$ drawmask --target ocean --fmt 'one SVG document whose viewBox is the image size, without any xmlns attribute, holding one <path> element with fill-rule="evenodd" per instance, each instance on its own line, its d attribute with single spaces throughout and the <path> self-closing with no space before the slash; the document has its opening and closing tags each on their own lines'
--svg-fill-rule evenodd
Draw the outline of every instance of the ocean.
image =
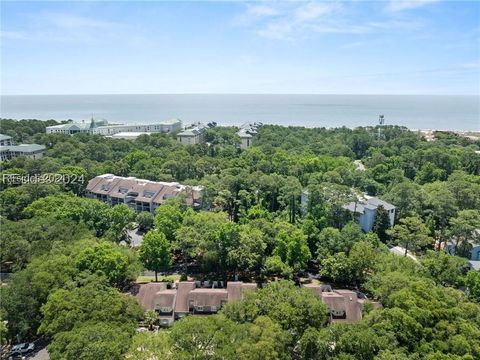
<svg viewBox="0 0 480 360">
<path fill-rule="evenodd" d="M 103 118 L 113 123 L 152 123 L 171 118 L 180 118 L 185 125 L 196 122 L 216 122 L 220 125 L 240 125 L 246 122 L 258 122 L 290 126 L 321 127 L 351 127 L 377 125 L 379 114 L 384 115 L 386 125 L 402 125 L 414 129 L 465 130 L 480 131 L 480 98 L 476 96 L 399 95 L 257 95 L 253 94 L 237 95 L 196 95 L 192 94 L 166 95 L 1 95 L 0 116 L 4 118 L 24 119 L 89 120 L 92 115 L 96 118 Z"/>
</svg>

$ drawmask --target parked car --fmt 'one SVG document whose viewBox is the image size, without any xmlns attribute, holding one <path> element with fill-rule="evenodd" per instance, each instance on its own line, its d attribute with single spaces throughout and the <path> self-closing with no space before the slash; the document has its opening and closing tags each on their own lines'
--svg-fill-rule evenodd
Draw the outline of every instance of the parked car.
<svg viewBox="0 0 480 360">
<path fill-rule="evenodd" d="M 34 351 L 35 347 L 34 343 L 22 343 L 13 346 L 10 351 L 9 356 L 14 356 L 25 355 L 29 353 Z"/>
</svg>

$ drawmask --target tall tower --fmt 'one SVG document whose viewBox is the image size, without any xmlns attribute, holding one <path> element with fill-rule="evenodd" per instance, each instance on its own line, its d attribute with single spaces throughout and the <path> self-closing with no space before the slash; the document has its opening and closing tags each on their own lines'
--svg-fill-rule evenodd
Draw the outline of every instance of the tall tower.
<svg viewBox="0 0 480 360">
<path fill-rule="evenodd" d="M 385 122 L 385 118 L 384 115 L 379 115 L 379 119 L 378 134 L 378 138 L 381 139 L 383 135 L 382 132 L 383 129 L 382 128 Z"/>
</svg>

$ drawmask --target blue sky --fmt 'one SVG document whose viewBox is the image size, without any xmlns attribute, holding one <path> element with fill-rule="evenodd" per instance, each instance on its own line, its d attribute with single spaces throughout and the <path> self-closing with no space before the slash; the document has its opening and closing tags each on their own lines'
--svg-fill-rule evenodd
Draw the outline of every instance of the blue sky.
<svg viewBox="0 0 480 360">
<path fill-rule="evenodd" d="M 1 1 L 1 76 L 2 94 L 205 93 L 290 93 L 365 94 L 480 94 L 480 2 L 418 0 L 414 1 L 363 1 L 341 2 L 334 1 L 178 2 L 79 2 Z"/>
</svg>

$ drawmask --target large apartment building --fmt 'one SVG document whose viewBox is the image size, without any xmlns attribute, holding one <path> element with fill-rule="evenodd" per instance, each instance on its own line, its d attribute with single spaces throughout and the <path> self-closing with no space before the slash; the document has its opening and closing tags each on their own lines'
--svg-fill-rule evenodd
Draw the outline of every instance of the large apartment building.
<svg viewBox="0 0 480 360">
<path fill-rule="evenodd" d="M 53 126 L 46 127 L 46 133 L 59 133 L 71 135 L 82 132 L 110 136 L 120 133 L 134 132 L 137 133 L 171 133 L 181 128 L 181 120 L 177 119 L 172 119 L 150 124 L 110 124 L 110 126 L 106 120 L 96 120 L 92 119 L 90 123 L 84 122 L 77 123 L 71 122 Z"/>
<path fill-rule="evenodd" d="M 13 159 L 17 157 L 22 156 L 32 160 L 37 160 L 42 158 L 46 148 L 44 145 L 34 144 L 24 144 L 14 145 L 11 137 L 0 133 L 0 161 L 4 161 Z"/>
<path fill-rule="evenodd" d="M 185 200 L 187 204 L 195 208 L 200 207 L 201 187 L 186 186 L 175 182 L 157 182 L 131 177 L 122 177 L 111 174 L 104 174 L 91 179 L 88 183 L 86 189 L 86 197 L 97 199 L 105 202 L 112 206 L 119 204 L 125 204 L 136 211 L 147 211 L 153 213 L 162 203 L 171 198 L 175 198 L 181 194 L 185 196 Z"/>
<path fill-rule="evenodd" d="M 257 134 L 258 128 L 263 124 L 261 123 L 247 123 L 242 125 L 237 133 L 241 140 L 240 147 L 240 149 L 245 150 L 249 148 L 252 144 L 253 137 Z"/>
</svg>

